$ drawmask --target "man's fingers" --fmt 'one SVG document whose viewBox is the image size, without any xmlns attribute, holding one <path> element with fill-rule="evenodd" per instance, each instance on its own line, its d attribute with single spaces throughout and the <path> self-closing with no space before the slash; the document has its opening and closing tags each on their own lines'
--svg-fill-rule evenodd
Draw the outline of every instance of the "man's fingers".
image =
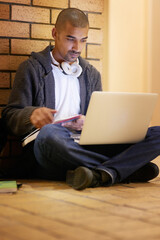
<svg viewBox="0 0 160 240">
<path fill-rule="evenodd" d="M 50 109 L 51 113 L 53 114 L 57 112 L 56 110 L 52 109 Z"/>
<path fill-rule="evenodd" d="M 38 108 L 34 110 L 30 118 L 30 119 L 32 123 L 36 128 L 40 128 L 47 124 L 52 123 L 54 120 L 54 113 L 56 113 L 56 110 L 44 107 L 40 108 Z"/>
</svg>

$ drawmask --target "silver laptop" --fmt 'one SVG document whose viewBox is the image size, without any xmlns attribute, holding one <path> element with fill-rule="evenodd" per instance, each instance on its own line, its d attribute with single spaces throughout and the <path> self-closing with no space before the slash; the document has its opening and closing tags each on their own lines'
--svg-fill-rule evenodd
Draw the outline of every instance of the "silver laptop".
<svg viewBox="0 0 160 240">
<path fill-rule="evenodd" d="M 146 135 L 148 127 L 150 123 L 155 105 L 159 94 L 149 93 L 134 93 L 112 92 L 93 92 L 91 97 L 84 124 L 79 140 L 77 136 L 73 136 L 77 142 L 81 145 L 100 144 L 114 144 L 135 143 L 144 139 Z"/>
</svg>

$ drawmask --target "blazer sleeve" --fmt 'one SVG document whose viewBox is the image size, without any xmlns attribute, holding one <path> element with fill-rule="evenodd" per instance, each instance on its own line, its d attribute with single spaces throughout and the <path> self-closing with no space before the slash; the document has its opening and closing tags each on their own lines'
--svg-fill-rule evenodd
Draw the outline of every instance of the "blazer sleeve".
<svg viewBox="0 0 160 240">
<path fill-rule="evenodd" d="M 30 117 L 35 108 L 39 107 L 38 106 L 34 106 L 33 103 L 37 93 L 38 89 L 38 83 L 36 83 L 35 79 L 38 79 L 37 74 L 32 64 L 28 59 L 27 61 L 23 62 L 19 67 L 16 74 L 13 86 L 9 99 L 8 104 L 4 109 L 2 112 L 2 117 L 5 122 L 6 125 L 9 132 L 17 136 L 23 136 L 32 131 L 34 128 L 30 121 Z"/>
</svg>

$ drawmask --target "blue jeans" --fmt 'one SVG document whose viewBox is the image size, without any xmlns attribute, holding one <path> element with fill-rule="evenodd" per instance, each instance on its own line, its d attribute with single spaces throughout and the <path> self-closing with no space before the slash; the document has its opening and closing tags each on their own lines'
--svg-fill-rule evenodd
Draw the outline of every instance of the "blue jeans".
<svg viewBox="0 0 160 240">
<path fill-rule="evenodd" d="M 42 128 L 38 136 L 35 141 L 34 146 L 34 153 L 41 170 L 38 173 L 39 177 L 57 180 L 65 180 L 67 170 L 71 170 L 76 168 L 80 166 L 84 166 L 92 169 L 99 170 L 103 170 L 109 173 L 112 179 L 112 184 L 120 182 L 137 170 L 155 158 L 160 154 L 160 126 L 149 128 L 145 139 L 142 141 L 135 144 L 125 144 L 103 145 L 80 145 L 73 140 L 70 136 L 70 131 L 67 129 L 59 125 L 48 124 Z"/>
</svg>

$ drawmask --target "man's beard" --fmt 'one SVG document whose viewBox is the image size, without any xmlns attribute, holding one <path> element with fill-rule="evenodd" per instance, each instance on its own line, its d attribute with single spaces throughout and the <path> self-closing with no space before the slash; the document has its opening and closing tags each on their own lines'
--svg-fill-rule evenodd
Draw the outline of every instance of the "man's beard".
<svg viewBox="0 0 160 240">
<path fill-rule="evenodd" d="M 79 52 L 73 51 L 75 50 L 69 50 L 71 51 L 67 51 L 69 52 L 65 55 L 64 60 L 68 62 L 73 62 L 79 57 L 81 53 Z"/>
</svg>

